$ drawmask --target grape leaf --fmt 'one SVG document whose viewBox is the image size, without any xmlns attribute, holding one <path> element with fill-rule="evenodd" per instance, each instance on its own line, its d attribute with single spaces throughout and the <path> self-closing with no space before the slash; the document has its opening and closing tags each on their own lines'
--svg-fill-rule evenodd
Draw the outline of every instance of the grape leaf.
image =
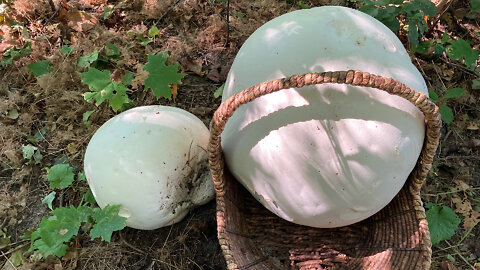
<svg viewBox="0 0 480 270">
<path fill-rule="evenodd" d="M 53 210 L 52 205 L 52 203 L 55 197 L 56 193 L 54 190 L 53 192 L 52 192 L 45 196 L 46 197 L 42 200 L 42 204 L 47 204 L 50 210 Z"/>
<path fill-rule="evenodd" d="M 42 75 L 50 73 L 52 70 L 52 68 L 50 62 L 47 60 L 43 60 L 31 64 L 27 66 L 30 71 L 34 74 L 34 76 L 38 77 Z"/>
<path fill-rule="evenodd" d="M 65 255 L 67 247 L 64 243 L 70 240 L 74 236 L 78 234 L 78 231 L 82 222 L 87 222 L 92 212 L 91 208 L 83 206 L 76 208 L 72 206 L 68 208 L 66 207 L 58 208 L 51 212 L 54 215 L 47 218 L 43 217 L 37 230 L 31 234 L 31 240 L 32 243 L 29 252 L 38 249 L 42 256 L 46 257 L 51 254 L 53 254 L 58 257 L 61 257 Z"/>
<path fill-rule="evenodd" d="M 96 50 L 91 53 L 91 54 L 79 57 L 78 62 L 77 60 L 77 65 L 84 68 L 88 67 L 94 62 L 98 59 L 98 51 Z"/>
<path fill-rule="evenodd" d="M 90 232 L 90 236 L 94 239 L 94 238 L 101 237 L 103 241 L 110 242 L 113 231 L 117 231 L 123 229 L 126 225 L 126 218 L 122 217 L 118 215 L 120 209 L 120 205 L 108 205 L 102 209 L 95 207 L 93 217 L 96 223 Z"/>
<path fill-rule="evenodd" d="M 461 88 L 451 88 L 453 89 L 448 90 L 443 97 L 444 98 L 454 98 L 462 96 L 465 92 L 465 90 Z"/>
<path fill-rule="evenodd" d="M 148 60 L 147 64 L 143 68 L 144 70 L 149 72 L 149 76 L 145 81 L 145 91 L 149 88 L 153 91 L 157 99 L 161 97 L 170 98 L 172 94 L 172 91 L 168 84 L 176 84 L 187 74 L 178 73 L 178 65 L 171 65 L 167 66 L 165 63 L 168 57 L 168 52 L 165 51 L 157 54 L 148 54 Z"/>
<path fill-rule="evenodd" d="M 57 188 L 64 188 L 69 186 L 74 180 L 73 168 L 68 164 L 57 164 L 47 169 L 47 179 L 49 180 L 50 184 L 50 188 L 54 189 Z"/>
<path fill-rule="evenodd" d="M 454 120 L 454 116 L 453 112 L 451 108 L 445 105 L 440 105 L 439 107 L 439 111 L 441 115 L 441 119 L 447 124 L 449 124 Z"/>
<path fill-rule="evenodd" d="M 82 82 L 88 85 L 91 92 L 84 93 L 84 98 L 89 102 L 93 102 L 94 98 L 97 106 L 101 104 L 106 100 L 108 100 L 111 107 L 116 111 L 122 108 L 123 105 L 130 102 L 127 94 L 128 88 L 125 87 L 122 82 L 118 82 L 110 80 L 110 71 L 106 70 L 102 71 L 94 68 L 89 68 L 87 72 L 80 73 L 81 79 Z"/>
<path fill-rule="evenodd" d="M 479 57 L 479 52 L 471 47 L 469 42 L 462 39 L 457 39 L 459 40 L 451 40 L 449 43 L 451 44 L 446 47 L 446 52 L 447 56 L 454 60 L 460 60 L 464 59 L 465 63 L 466 66 L 469 67 L 477 61 Z"/>
<path fill-rule="evenodd" d="M 441 206 L 431 203 L 427 203 L 425 207 L 429 208 L 426 212 L 426 216 L 428 223 L 432 244 L 435 245 L 441 241 L 450 239 L 454 234 L 458 227 L 460 223 L 460 219 L 455 213 L 452 209 L 446 206 Z"/>
</svg>

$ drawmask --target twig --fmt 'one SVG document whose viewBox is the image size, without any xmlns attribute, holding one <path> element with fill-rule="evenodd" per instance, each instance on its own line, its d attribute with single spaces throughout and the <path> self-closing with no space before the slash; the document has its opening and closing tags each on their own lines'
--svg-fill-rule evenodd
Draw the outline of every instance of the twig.
<svg viewBox="0 0 480 270">
<path fill-rule="evenodd" d="M 480 156 L 449 156 L 445 157 L 445 159 L 458 158 L 463 159 L 467 159 L 480 160 Z"/>
<path fill-rule="evenodd" d="M 469 263 L 465 258 L 464 256 L 459 253 L 456 247 L 451 245 L 446 239 L 445 242 L 450 246 L 448 247 L 453 247 L 455 254 L 459 256 L 471 269 L 476 270 L 476 268 Z"/>
<path fill-rule="evenodd" d="M 1 254 L 7 261 L 15 270 L 19 269 L 15 267 L 9 258 L 8 258 L 4 252 L 1 252 Z"/>
<path fill-rule="evenodd" d="M 53 12 L 55 13 L 56 11 L 55 5 L 52 0 L 48 0 L 50 6 Z"/>
<path fill-rule="evenodd" d="M 24 247 L 30 243 L 26 243 L 21 245 L 20 245 L 4 253 L 2 252 L 5 256 L 15 252 L 20 249 Z M 22 240 L 18 242 L 10 244 L 11 245 L 15 245 L 20 243 L 30 241 L 27 239 L 23 240 Z"/>
<path fill-rule="evenodd" d="M 155 25 L 159 23 L 176 5 L 178 5 L 181 0 L 176 0 L 160 17 L 155 24 Z"/>
<path fill-rule="evenodd" d="M 220 19 L 226 23 L 228 28 L 227 29 L 231 28 L 232 29 L 238 33 L 243 36 L 247 36 L 245 34 L 241 32 L 237 29 L 229 24 L 229 23 L 218 11 L 211 1 L 212 0 L 207 0 L 207 3 L 212 7 L 215 12 L 220 18 Z"/>
<path fill-rule="evenodd" d="M 119 232 L 120 238 L 122 243 L 126 245 L 128 247 L 138 252 L 143 255 L 144 255 L 148 254 L 144 251 L 132 245 L 125 240 L 123 236 L 122 232 Z"/>
<path fill-rule="evenodd" d="M 227 31 L 227 36 L 226 47 L 230 46 L 229 45 L 230 39 L 230 19 L 229 21 L 230 15 L 230 0 L 227 0 L 227 10 L 226 15 Z"/>
<path fill-rule="evenodd" d="M 440 13 L 438 17 L 437 15 L 437 18 L 435 22 L 434 22 L 432 26 L 435 27 L 435 26 L 444 14 L 451 6 L 455 0 L 451 0 L 447 7 L 448 8 L 443 8 L 443 10 L 441 14 Z"/>
<path fill-rule="evenodd" d="M 470 74 L 471 75 L 475 76 L 480 77 L 480 73 L 473 71 L 472 71 L 465 67 L 461 65 L 451 62 L 449 62 L 442 58 L 440 58 L 443 62 L 456 68 L 460 69 L 465 72 Z"/>
</svg>

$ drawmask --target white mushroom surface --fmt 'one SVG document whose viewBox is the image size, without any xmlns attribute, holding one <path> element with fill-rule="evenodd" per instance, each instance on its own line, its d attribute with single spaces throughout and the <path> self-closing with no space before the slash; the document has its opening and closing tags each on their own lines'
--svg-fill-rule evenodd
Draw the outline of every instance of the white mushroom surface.
<svg viewBox="0 0 480 270">
<path fill-rule="evenodd" d="M 386 206 L 401 189 L 417 161 L 423 144 L 425 128 L 423 115 L 414 105 L 403 99 L 373 88 L 333 84 L 310 86 L 299 89 L 293 88 L 266 95 L 240 107 L 229 120 L 222 135 L 222 146 L 228 167 L 236 178 L 249 190 L 256 199 L 272 212 L 286 220 L 303 225 L 326 228 L 344 226 L 366 219 Z M 313 72 L 348 70 L 358 70 L 393 78 L 420 92 L 427 94 L 427 89 L 424 79 L 412 63 L 407 52 L 397 37 L 384 25 L 372 17 L 356 10 L 343 7 L 324 7 L 300 10 L 285 14 L 268 22 L 255 31 L 246 41 L 236 56 L 225 84 L 223 100 L 255 84 L 292 75 Z"/>
<path fill-rule="evenodd" d="M 85 152 L 84 167 L 86 176 L 94 197 L 101 208 L 107 205 L 121 204 L 120 215 L 127 217 L 127 226 L 138 229 L 154 229 L 173 224 L 183 219 L 190 209 L 198 205 L 204 204 L 214 198 L 213 184 L 208 168 L 206 148 L 208 144 L 209 132 L 201 120 L 192 114 L 179 108 L 156 105 L 132 108 L 114 117 L 101 126 L 92 137 Z"/>
</svg>

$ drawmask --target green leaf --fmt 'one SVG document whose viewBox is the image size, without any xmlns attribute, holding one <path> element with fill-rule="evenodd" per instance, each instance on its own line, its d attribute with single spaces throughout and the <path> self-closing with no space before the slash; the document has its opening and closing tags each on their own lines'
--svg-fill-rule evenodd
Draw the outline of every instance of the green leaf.
<svg viewBox="0 0 480 270">
<path fill-rule="evenodd" d="M 418 40 L 419 38 L 419 34 L 418 29 L 415 24 L 410 23 L 408 29 L 408 39 L 412 44 L 416 45 L 420 42 Z"/>
<path fill-rule="evenodd" d="M 58 208 L 52 211 L 53 216 L 48 218 L 43 217 L 37 230 L 31 234 L 31 240 L 32 244 L 29 251 L 38 250 L 44 258 L 51 254 L 60 257 L 64 256 L 68 246 L 64 243 L 69 241 L 73 236 L 77 235 L 82 222 L 87 222 L 89 217 L 92 213 L 92 208 L 81 206 L 77 208 L 73 207 L 64 207 Z"/>
<path fill-rule="evenodd" d="M 441 55 L 445 50 L 444 46 L 441 44 L 435 44 L 434 49 L 434 55 Z"/>
<path fill-rule="evenodd" d="M 414 0 L 413 3 L 416 7 L 418 11 L 419 10 L 423 11 L 424 14 L 430 17 L 433 17 L 437 15 L 437 10 L 435 4 L 429 0 Z"/>
<path fill-rule="evenodd" d="M 31 46 L 31 42 L 26 42 L 24 46 L 19 48 L 15 46 L 11 48 L 10 48 L 4 52 L 1 60 L 0 63 L 3 66 L 9 65 L 13 63 L 13 61 L 17 60 L 23 57 L 29 56 L 32 52 Z"/>
<path fill-rule="evenodd" d="M 9 110 L 6 116 L 7 118 L 11 119 L 15 120 L 13 119 L 18 119 L 19 115 L 19 113 L 17 109 L 12 109 L 10 110 Z"/>
<path fill-rule="evenodd" d="M 470 1 L 471 5 L 471 12 L 473 12 L 480 13 L 480 0 L 472 0 Z"/>
<path fill-rule="evenodd" d="M 73 168 L 68 164 L 57 164 L 47 169 L 47 179 L 49 180 L 51 189 L 60 188 L 65 188 L 72 184 L 74 180 Z"/>
<path fill-rule="evenodd" d="M 149 72 L 149 76 L 145 81 L 145 90 L 151 88 L 157 98 L 157 99 L 161 97 L 170 98 L 172 94 L 171 87 L 170 89 L 169 84 L 176 84 L 187 74 L 178 73 L 178 65 L 171 65 L 167 66 L 165 63 L 168 57 L 168 52 L 165 51 L 157 54 L 148 54 L 148 60 L 147 64 L 142 68 Z"/>
<path fill-rule="evenodd" d="M 29 145 L 22 145 L 21 148 L 24 159 L 30 160 L 33 156 L 36 150 L 37 152 L 38 148 L 32 145 L 28 144 Z"/>
<path fill-rule="evenodd" d="M 96 111 L 92 110 L 90 111 L 88 111 L 84 112 L 82 118 L 83 122 L 87 127 L 91 125 L 91 121 L 88 120 L 92 113 Z"/>
<path fill-rule="evenodd" d="M 56 192 L 54 191 L 52 192 L 45 196 L 46 197 L 42 200 L 42 204 L 47 204 L 50 210 L 53 210 L 52 205 L 52 203 L 55 198 Z"/>
<path fill-rule="evenodd" d="M 110 43 L 105 46 L 105 50 L 104 52 L 106 57 L 110 59 L 117 60 L 121 59 L 122 57 L 119 52 L 119 51 L 118 47 L 111 43 Z"/>
<path fill-rule="evenodd" d="M 109 18 L 114 12 L 114 6 L 112 5 L 107 5 L 104 9 L 103 15 L 103 19 L 105 20 Z"/>
<path fill-rule="evenodd" d="M 40 152 L 40 151 L 37 150 L 37 152 L 36 150 L 33 156 L 33 158 L 35 162 L 35 164 L 40 164 L 43 158 L 43 156 Z"/>
<path fill-rule="evenodd" d="M 122 108 L 123 105 L 130 102 L 127 93 L 128 89 L 120 82 L 112 81 L 110 78 L 110 71 L 106 70 L 102 71 L 94 68 L 89 68 L 88 72 L 80 73 L 81 79 L 82 82 L 88 85 L 91 92 L 84 93 L 84 98 L 89 102 L 93 102 L 94 98 L 97 106 L 101 104 L 106 100 L 108 100 L 111 107 L 116 111 Z"/>
<path fill-rule="evenodd" d="M 113 231 L 122 230 L 126 225 L 126 218 L 122 217 L 118 215 L 120 209 L 120 205 L 108 205 L 102 209 L 95 207 L 93 217 L 96 223 L 90 232 L 90 236 L 94 239 L 100 237 L 105 241 L 110 242 Z"/>
<path fill-rule="evenodd" d="M 42 128 L 43 129 L 38 130 L 36 134 L 32 136 L 30 135 L 27 136 L 27 141 L 31 143 L 36 144 L 39 142 L 44 140 L 45 138 L 46 130 Z"/>
<path fill-rule="evenodd" d="M 96 201 L 90 188 L 89 188 L 87 192 L 84 194 L 83 195 L 83 200 L 92 205 L 96 205 Z"/>
<path fill-rule="evenodd" d="M 450 239 L 454 234 L 457 229 L 460 222 L 460 218 L 456 215 L 452 209 L 446 206 L 440 206 L 432 203 L 428 203 L 425 207 L 429 208 L 426 212 L 426 216 L 428 223 L 432 244 L 435 245 L 441 241 Z"/>
<path fill-rule="evenodd" d="M 86 177 L 86 176 L 84 172 L 81 172 L 77 174 L 77 179 L 79 182 L 87 180 Z"/>
<path fill-rule="evenodd" d="M 442 37 L 441 42 L 440 40 L 441 44 L 445 44 L 449 39 L 450 41 L 450 34 L 449 36 L 448 31 L 445 31 L 443 36 Z"/>
<path fill-rule="evenodd" d="M 42 75 L 50 73 L 52 70 L 51 63 L 47 60 L 43 60 L 31 64 L 27 66 L 30 71 L 34 74 L 34 76 L 38 77 Z"/>
<path fill-rule="evenodd" d="M 449 41 L 450 45 L 447 46 L 446 49 L 447 56 L 454 60 L 460 60 L 464 59 L 465 63 L 466 66 L 469 67 L 477 61 L 479 57 L 479 52 L 471 47 L 469 42 L 462 39 L 457 39 L 459 40 L 453 40 Z"/>
<path fill-rule="evenodd" d="M 235 17 L 240 18 L 246 17 L 245 16 L 246 14 L 241 12 L 235 11 L 234 13 Z"/>
<path fill-rule="evenodd" d="M 441 115 L 441 119 L 447 124 L 449 124 L 454 120 L 454 116 L 453 112 L 450 107 L 449 107 L 445 105 L 440 105 L 439 107 L 439 111 Z"/>
<path fill-rule="evenodd" d="M 18 267 L 24 263 L 22 262 L 26 262 L 27 260 L 23 254 L 23 253 L 22 249 L 18 249 L 20 250 L 15 251 L 12 255 L 11 259 L 10 259 L 14 267 Z"/>
<path fill-rule="evenodd" d="M 160 32 L 160 30 L 155 26 L 157 25 L 153 25 L 149 30 L 148 33 L 148 37 L 152 38 L 159 34 Z"/>
<path fill-rule="evenodd" d="M 454 88 L 449 90 L 444 94 L 443 98 L 447 99 L 450 98 L 456 98 L 462 96 L 465 92 L 465 90 L 461 88 Z"/>
<path fill-rule="evenodd" d="M 67 55 L 67 56 L 73 53 L 74 51 L 75 53 L 75 49 L 67 45 L 64 45 L 60 50 L 60 52 Z"/>
<path fill-rule="evenodd" d="M 122 79 L 121 80 L 124 85 L 130 85 L 133 79 L 133 74 L 132 72 L 128 72 L 120 78 Z"/>
<path fill-rule="evenodd" d="M 431 90 L 428 91 L 430 99 L 435 103 L 438 99 L 438 95 L 435 91 Z"/>
<path fill-rule="evenodd" d="M 221 96 L 222 96 L 225 84 L 222 84 L 214 93 L 214 97 L 217 98 Z"/>
<path fill-rule="evenodd" d="M 84 68 L 88 67 L 94 62 L 98 59 L 98 51 L 96 50 L 91 53 L 91 54 L 79 57 L 78 62 L 77 60 L 77 65 Z"/>
</svg>

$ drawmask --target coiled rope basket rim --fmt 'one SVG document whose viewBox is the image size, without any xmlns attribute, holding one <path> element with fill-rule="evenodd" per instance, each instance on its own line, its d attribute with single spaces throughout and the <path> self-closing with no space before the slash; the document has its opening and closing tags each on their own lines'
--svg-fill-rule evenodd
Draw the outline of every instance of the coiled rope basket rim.
<svg viewBox="0 0 480 270">
<path fill-rule="evenodd" d="M 434 156 L 439 142 L 441 121 L 437 106 L 423 93 L 414 90 L 396 80 L 360 71 L 348 70 L 297 75 L 258 84 L 232 96 L 222 103 L 216 111 L 210 124 L 210 138 L 208 148 L 209 164 L 216 194 L 216 204 L 217 232 L 219 241 L 228 269 L 284 269 L 286 264 L 291 269 L 429 269 L 431 264 L 431 242 L 424 209 L 420 196 L 420 190 L 432 165 Z M 425 140 L 418 160 L 405 185 L 389 205 L 373 216 L 361 222 L 340 228 L 326 229 L 312 228 L 291 223 L 280 218 L 271 213 L 253 198 L 232 176 L 225 165 L 221 144 L 221 134 L 228 120 L 239 107 L 261 96 L 284 89 L 301 88 L 305 86 L 326 83 L 371 87 L 406 99 L 418 108 L 425 116 Z"/>
</svg>

